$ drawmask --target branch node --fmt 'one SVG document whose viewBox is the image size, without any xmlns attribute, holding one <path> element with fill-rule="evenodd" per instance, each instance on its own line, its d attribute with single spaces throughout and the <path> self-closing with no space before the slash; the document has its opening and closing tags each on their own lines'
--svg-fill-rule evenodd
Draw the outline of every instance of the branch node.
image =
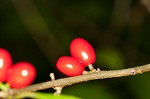
<svg viewBox="0 0 150 99">
<path fill-rule="evenodd" d="M 82 74 L 85 75 L 83 74 L 88 74 L 88 71 L 84 70 Z"/>
<path fill-rule="evenodd" d="M 60 95 L 62 91 L 63 87 L 54 87 L 53 89 L 57 91 L 53 94 L 56 95 Z M 49 75 L 52 81 L 56 80 L 55 79 L 54 73 L 50 73 L 50 75 Z"/>
<path fill-rule="evenodd" d="M 56 87 L 53 89 L 57 91 L 53 94 L 56 95 L 60 95 L 62 91 L 63 87 Z"/>
<path fill-rule="evenodd" d="M 101 69 L 97 68 L 96 72 L 99 72 L 100 70 Z"/>
<path fill-rule="evenodd" d="M 89 67 L 90 71 L 88 71 L 84 70 L 82 74 L 84 74 L 82 75 L 95 72 L 99 72 L 101 70 L 99 68 L 95 69 L 94 68 L 92 65 L 87 66 Z"/>
<path fill-rule="evenodd" d="M 50 73 L 50 75 L 49 75 L 52 81 L 56 79 L 55 78 L 54 73 Z"/>
<path fill-rule="evenodd" d="M 133 69 L 131 73 L 133 75 L 137 74 L 135 73 L 137 72 Z"/>
</svg>

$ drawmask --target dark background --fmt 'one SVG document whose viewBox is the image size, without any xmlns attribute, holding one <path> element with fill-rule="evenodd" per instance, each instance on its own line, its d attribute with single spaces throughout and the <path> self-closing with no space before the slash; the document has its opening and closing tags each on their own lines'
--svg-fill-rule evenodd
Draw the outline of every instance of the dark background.
<svg viewBox="0 0 150 99">
<path fill-rule="evenodd" d="M 0 47 L 8 50 L 11 54 L 13 59 L 13 63 L 16 63 L 20 61 L 26 61 L 30 62 L 35 65 L 37 71 L 37 75 L 36 79 L 34 83 L 38 83 L 50 80 L 49 73 L 54 72 L 57 79 L 67 77 L 61 73 L 56 69 L 55 64 L 57 60 L 60 56 L 66 55 L 70 55 L 69 48 L 69 44 L 74 38 L 81 37 L 89 41 L 95 49 L 97 57 L 96 63 L 94 65 L 95 68 L 99 68 L 102 70 L 108 70 L 128 68 L 146 64 L 148 64 L 150 59 L 150 19 L 149 14 L 145 6 L 143 6 L 139 0 L 0 0 Z M 68 87 L 64 88 L 62 93 L 76 96 L 87 99 L 150 99 L 150 73 L 145 73 L 140 75 L 118 78 L 91 81 L 73 85 Z"/>
</svg>

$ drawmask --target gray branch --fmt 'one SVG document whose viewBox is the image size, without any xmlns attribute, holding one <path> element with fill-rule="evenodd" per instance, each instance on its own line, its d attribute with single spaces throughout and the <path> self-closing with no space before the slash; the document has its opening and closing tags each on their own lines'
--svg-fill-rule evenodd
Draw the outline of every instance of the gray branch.
<svg viewBox="0 0 150 99">
<path fill-rule="evenodd" d="M 15 95 L 19 94 L 23 92 L 30 91 L 35 91 L 42 90 L 50 88 L 59 87 L 63 87 L 71 85 L 77 83 L 84 82 L 92 80 L 101 79 L 112 78 L 119 77 L 128 76 L 132 75 L 141 74 L 145 72 L 149 72 L 150 70 L 150 64 L 145 65 L 132 68 L 124 69 L 120 70 L 116 70 L 102 71 L 98 71 L 91 73 L 86 74 L 78 76 L 64 78 L 51 81 L 49 81 L 37 84 L 31 85 L 25 88 L 21 89 L 10 89 L 9 91 L 9 95 Z"/>
</svg>

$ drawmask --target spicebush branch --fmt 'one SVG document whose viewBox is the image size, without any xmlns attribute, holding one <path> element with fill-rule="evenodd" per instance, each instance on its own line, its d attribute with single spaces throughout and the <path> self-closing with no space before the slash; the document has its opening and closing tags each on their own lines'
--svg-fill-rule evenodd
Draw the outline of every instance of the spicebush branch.
<svg viewBox="0 0 150 99">
<path fill-rule="evenodd" d="M 15 95 L 19 94 L 23 92 L 30 91 L 37 91 L 46 89 L 50 88 L 59 87 L 63 87 L 71 85 L 77 83 L 84 82 L 92 80 L 102 79 L 111 78 L 119 77 L 128 76 L 139 74 L 141 74 L 145 72 L 149 72 L 150 70 L 150 64 L 146 64 L 148 65 L 139 66 L 131 68 L 118 70 L 101 71 L 97 71 L 95 72 L 82 75 L 71 77 L 63 78 L 55 80 L 44 82 L 28 86 L 28 87 L 20 89 L 11 89 L 7 92 L 9 92 L 9 95 Z"/>
</svg>

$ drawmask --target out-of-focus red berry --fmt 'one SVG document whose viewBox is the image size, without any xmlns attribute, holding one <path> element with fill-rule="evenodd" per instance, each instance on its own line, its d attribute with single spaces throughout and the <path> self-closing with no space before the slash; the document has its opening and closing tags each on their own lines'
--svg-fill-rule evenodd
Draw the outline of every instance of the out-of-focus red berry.
<svg viewBox="0 0 150 99">
<path fill-rule="evenodd" d="M 27 62 L 20 62 L 15 64 L 8 70 L 8 74 L 7 83 L 9 83 L 12 88 L 22 88 L 27 86 L 31 84 L 34 80 L 36 76 L 36 70 L 35 68 L 31 63 Z"/>
<path fill-rule="evenodd" d="M 2 82 L 6 81 L 7 75 L 7 70 L 11 67 L 12 63 L 12 58 L 10 54 L 6 49 L 0 48 L 0 82 Z"/>
</svg>

